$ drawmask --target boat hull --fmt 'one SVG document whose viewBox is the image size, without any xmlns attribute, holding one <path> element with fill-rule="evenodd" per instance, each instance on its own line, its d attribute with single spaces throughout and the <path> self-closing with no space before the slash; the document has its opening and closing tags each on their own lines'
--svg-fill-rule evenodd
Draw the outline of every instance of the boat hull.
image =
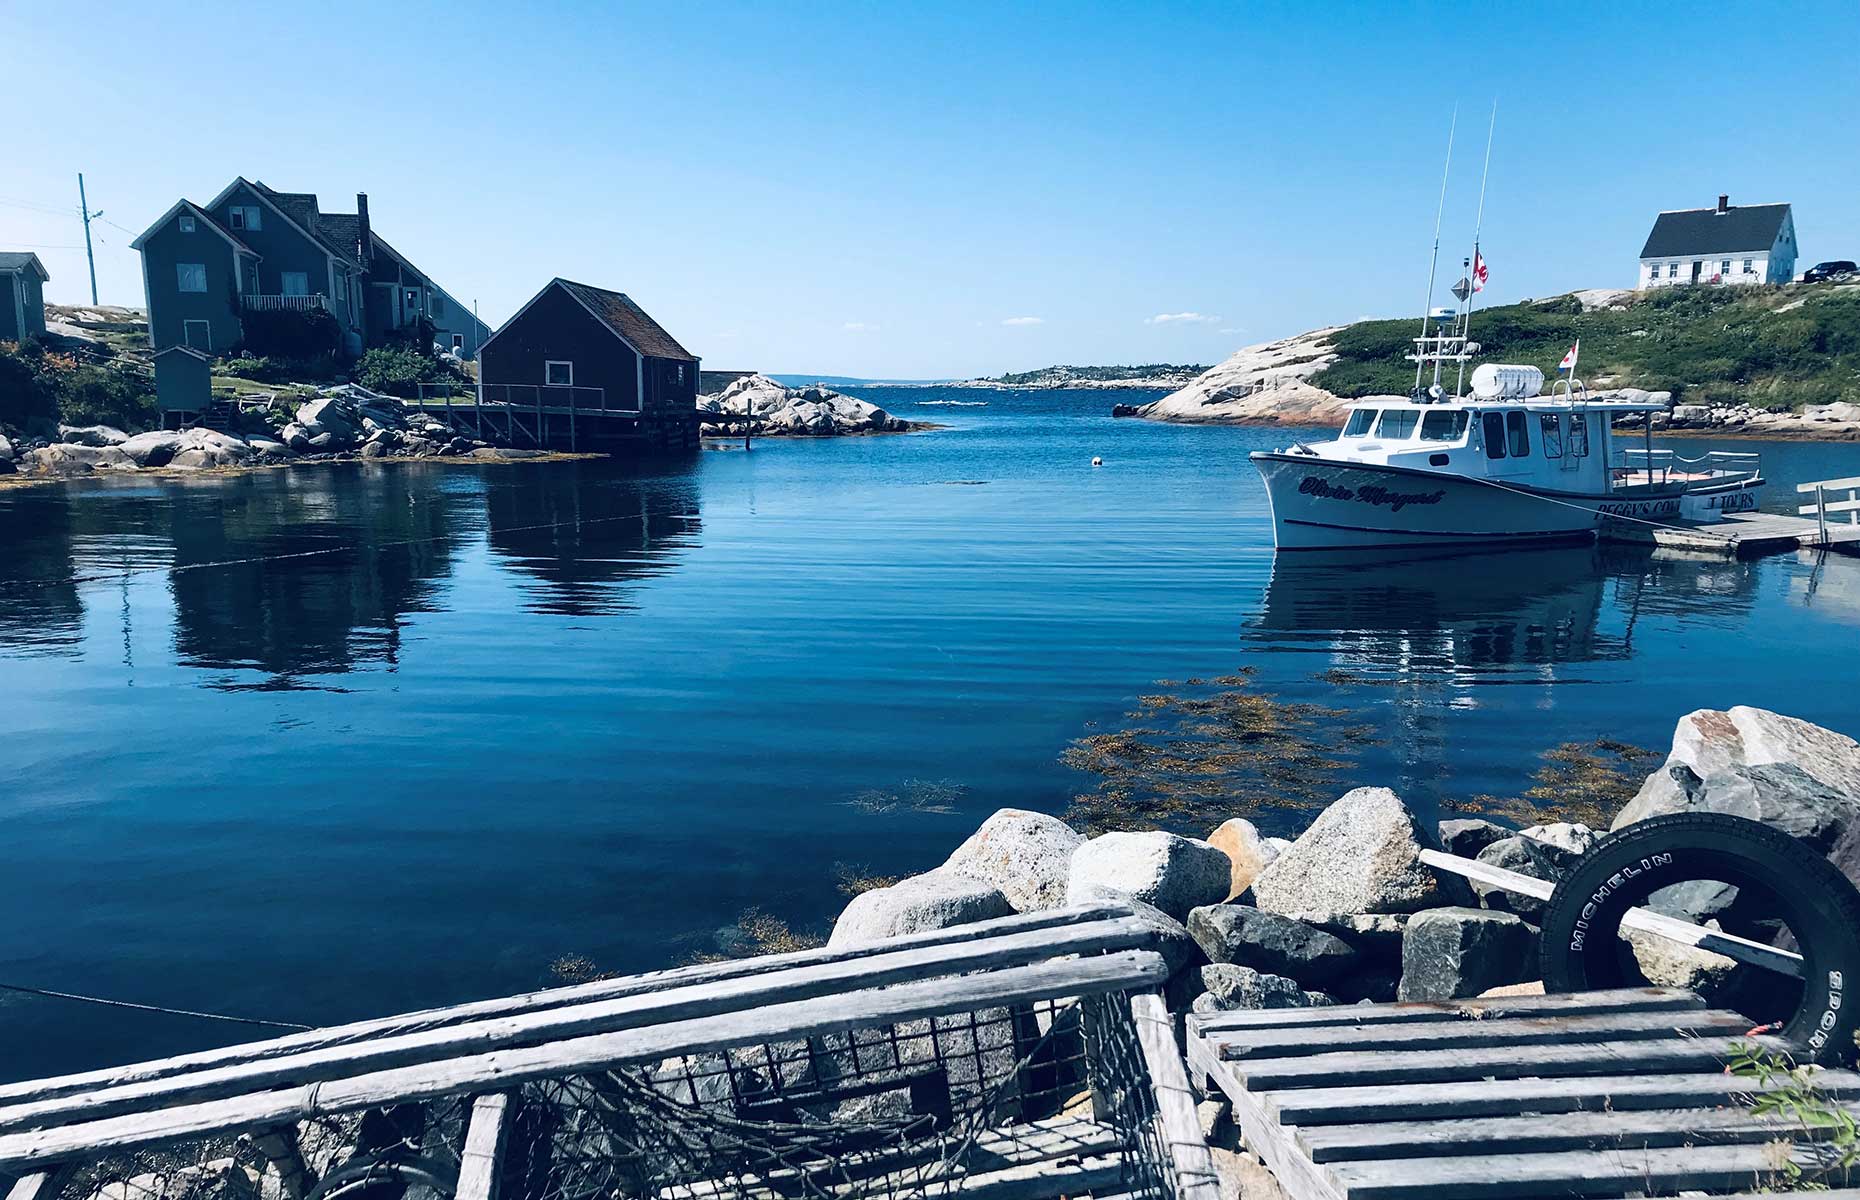
<svg viewBox="0 0 1860 1200">
<path fill-rule="evenodd" d="M 1295 454 L 1255 453 L 1250 457 L 1264 480 L 1272 510 L 1276 546 L 1284 550 L 1577 541 L 1593 537 L 1605 497 L 1550 495 L 1514 484 Z"/>
</svg>

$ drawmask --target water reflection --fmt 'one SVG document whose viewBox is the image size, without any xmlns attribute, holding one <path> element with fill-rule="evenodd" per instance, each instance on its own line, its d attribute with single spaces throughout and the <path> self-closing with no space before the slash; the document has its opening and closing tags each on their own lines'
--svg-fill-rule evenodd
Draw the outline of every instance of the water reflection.
<svg viewBox="0 0 1860 1200">
<path fill-rule="evenodd" d="M 74 535 L 71 509 L 57 497 L 20 496 L 0 524 L 0 645 L 15 653 L 77 656 L 81 653 L 83 613 L 72 558 Z"/>
<path fill-rule="evenodd" d="M 646 464 L 573 464 L 492 480 L 486 499 L 490 546 L 509 566 L 530 580 L 525 607 L 532 612 L 576 616 L 616 614 L 634 608 L 634 584 L 661 575 L 674 566 L 681 551 L 693 544 L 699 527 L 697 491 L 689 475 L 675 469 L 658 472 Z"/>
<path fill-rule="evenodd" d="M 406 616 L 434 609 L 439 584 L 451 571 L 461 535 L 477 505 L 474 497 L 433 488 L 403 471 L 343 470 L 242 477 L 210 491 L 183 493 L 169 509 L 174 560 L 169 581 L 175 604 L 175 643 L 179 662 L 192 667 L 261 671 L 271 678 L 260 683 L 228 683 L 233 687 L 289 687 L 301 676 L 346 672 L 365 661 L 397 666 Z"/>
</svg>

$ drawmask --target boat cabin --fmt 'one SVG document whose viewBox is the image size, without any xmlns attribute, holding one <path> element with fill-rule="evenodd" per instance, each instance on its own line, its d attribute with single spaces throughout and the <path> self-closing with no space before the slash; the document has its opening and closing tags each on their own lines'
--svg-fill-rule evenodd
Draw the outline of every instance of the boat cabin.
<svg viewBox="0 0 1860 1200">
<path fill-rule="evenodd" d="M 1338 440 L 1309 447 L 1323 457 L 1434 472 L 1525 482 L 1555 490 L 1593 492 L 1608 490 L 1609 429 L 1605 413 L 1591 412 L 1592 406 L 1564 402 L 1492 401 L 1429 404 L 1393 399 L 1366 403 L 1353 409 Z"/>
</svg>

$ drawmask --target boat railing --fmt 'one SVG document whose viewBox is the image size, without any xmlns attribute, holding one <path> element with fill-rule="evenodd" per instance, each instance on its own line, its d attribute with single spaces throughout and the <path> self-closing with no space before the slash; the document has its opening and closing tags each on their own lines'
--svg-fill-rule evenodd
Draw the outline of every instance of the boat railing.
<svg viewBox="0 0 1860 1200">
<path fill-rule="evenodd" d="M 1698 482 L 1719 480 L 1733 476 L 1751 476 L 1759 473 L 1760 455 L 1754 452 L 1710 451 L 1697 457 L 1685 457 L 1670 449 L 1624 449 L 1621 453 L 1623 465 L 1617 469 L 1617 476 L 1645 475 L 1648 481 L 1669 482 L 1675 480 Z"/>
</svg>

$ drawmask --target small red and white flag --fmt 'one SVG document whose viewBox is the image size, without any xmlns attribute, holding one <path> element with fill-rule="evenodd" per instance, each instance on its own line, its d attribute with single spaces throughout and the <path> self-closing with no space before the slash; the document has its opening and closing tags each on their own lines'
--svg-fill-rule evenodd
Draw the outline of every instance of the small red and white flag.
<svg viewBox="0 0 1860 1200">
<path fill-rule="evenodd" d="M 1476 248 L 1472 270 L 1472 291 L 1476 293 L 1483 290 L 1488 278 L 1488 267 Z"/>
<path fill-rule="evenodd" d="M 1563 357 L 1558 367 L 1558 371 L 1573 371 L 1578 360 L 1580 343 L 1579 338 Z"/>
</svg>

